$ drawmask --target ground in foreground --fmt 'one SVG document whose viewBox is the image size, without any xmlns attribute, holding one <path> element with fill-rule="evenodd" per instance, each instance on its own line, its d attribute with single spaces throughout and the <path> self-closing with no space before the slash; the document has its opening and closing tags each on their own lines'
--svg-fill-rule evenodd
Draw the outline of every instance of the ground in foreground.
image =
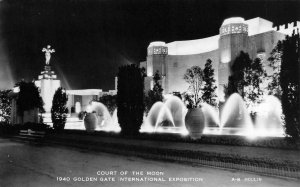
<svg viewBox="0 0 300 187">
<path fill-rule="evenodd" d="M 244 172 L 227 170 L 197 166 L 186 165 L 175 163 L 145 160 L 140 158 L 116 155 L 57 146 L 33 145 L 15 142 L 7 139 L 0 139 L 0 163 L 1 167 L 0 174 L 0 186 L 70 186 L 167 186 L 286 186 L 298 186 L 298 180 L 277 178 L 251 174 Z M 155 182 L 120 181 L 133 178 L 148 180 L 166 180 Z M 193 182 L 172 181 L 175 180 L 184 180 L 198 180 Z M 77 181 L 86 179 L 98 181 Z M 148 175 L 147 171 L 157 175 Z M 100 181 L 105 179 L 114 181 Z"/>
</svg>

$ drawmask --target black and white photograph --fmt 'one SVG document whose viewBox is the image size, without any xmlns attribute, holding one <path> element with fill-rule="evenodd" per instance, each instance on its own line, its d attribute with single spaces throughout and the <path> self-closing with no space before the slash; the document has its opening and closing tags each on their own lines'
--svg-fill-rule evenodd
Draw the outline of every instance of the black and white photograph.
<svg viewBox="0 0 300 187">
<path fill-rule="evenodd" d="M 0 187 L 99 187 L 254 187 L 297 187 L 300 183 L 300 0 L 0 0 Z"/>
</svg>

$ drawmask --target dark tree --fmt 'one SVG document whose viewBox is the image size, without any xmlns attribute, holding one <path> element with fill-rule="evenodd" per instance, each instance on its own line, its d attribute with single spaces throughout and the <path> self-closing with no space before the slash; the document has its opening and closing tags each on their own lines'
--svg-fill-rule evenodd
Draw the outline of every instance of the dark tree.
<svg viewBox="0 0 300 187">
<path fill-rule="evenodd" d="M 247 53 L 241 51 L 240 55 L 235 59 L 233 64 L 231 68 L 231 75 L 228 79 L 228 84 L 224 89 L 226 99 L 233 93 L 239 93 L 245 101 L 247 106 L 252 108 L 256 106 L 261 100 L 263 95 L 262 86 L 263 79 L 265 78 L 266 74 L 262 66 L 262 64 L 259 58 L 256 58 L 253 62 Z M 254 110 L 250 112 L 254 115 Z"/>
<path fill-rule="evenodd" d="M 267 89 L 268 89 L 268 93 L 269 95 L 273 95 L 280 99 L 281 99 L 282 91 L 280 84 L 280 73 L 282 58 L 282 41 L 278 41 L 277 45 L 276 46 L 272 51 L 270 54 L 270 55 L 269 59 L 268 57 L 269 67 L 271 67 L 272 71 L 268 77 L 269 81 Z"/>
<path fill-rule="evenodd" d="M 208 59 L 205 64 L 205 68 L 203 70 L 203 76 L 204 86 L 202 90 L 203 91 L 202 98 L 203 101 L 213 106 L 217 106 L 217 96 L 215 92 L 215 91 L 217 87 L 215 84 L 216 81 L 214 77 L 214 70 L 212 67 L 212 61 L 209 59 Z"/>
<path fill-rule="evenodd" d="M 107 108 L 111 115 L 112 115 L 115 110 L 117 107 L 117 95 L 105 95 L 101 96 L 98 100 L 100 102 L 104 104 Z"/>
<path fill-rule="evenodd" d="M 245 74 L 247 70 L 248 69 L 250 68 L 252 61 L 249 56 L 250 55 L 244 52 L 242 50 L 239 55 L 234 61 L 232 67 L 231 65 L 231 69 L 232 75 L 231 73 L 233 83 L 232 84 L 234 88 L 232 89 L 235 90 L 244 98 L 245 94 L 244 89 L 244 87 L 248 85 L 247 81 L 245 79 Z"/>
<path fill-rule="evenodd" d="M 8 95 L 11 90 L 1 90 L 0 93 L 0 122 L 3 121 L 1 122 L 9 123 L 10 119 L 11 109 L 11 100 Z"/>
<path fill-rule="evenodd" d="M 255 60 L 251 62 L 250 66 L 247 66 L 244 71 L 245 71 L 244 80 L 245 80 L 244 91 L 244 99 L 248 108 L 250 107 L 250 109 L 253 116 L 256 111 L 253 111 L 262 100 L 263 93 L 262 84 L 266 76 L 266 74 L 262 66 L 261 60 L 257 57 Z"/>
<path fill-rule="evenodd" d="M 17 100 L 18 112 L 22 117 L 24 112 L 24 111 L 31 110 L 35 108 L 39 108 L 39 112 L 44 113 L 45 111 L 43 107 L 44 104 L 38 88 L 34 83 L 35 82 L 28 82 L 22 81 L 18 83 L 17 82 L 16 86 L 19 86 L 20 92 L 19 92 Z"/>
<path fill-rule="evenodd" d="M 128 135 L 133 136 L 138 134 L 141 125 L 143 121 L 143 116 L 145 108 L 144 105 L 144 74 L 142 70 L 138 67 L 135 64 L 123 66 L 119 68 L 118 77 L 118 82 L 117 105 L 118 110 L 117 114 L 120 126 L 121 126 L 121 133 L 124 135 Z"/>
<path fill-rule="evenodd" d="M 162 95 L 163 89 L 161 85 L 161 74 L 160 76 L 159 71 L 155 71 L 157 72 L 154 75 L 153 80 L 154 82 L 153 89 L 148 91 L 147 96 L 145 98 L 145 108 L 147 113 L 149 112 L 153 104 L 159 101 L 163 101 L 163 93 Z"/>
<path fill-rule="evenodd" d="M 64 89 L 61 87 L 59 87 L 56 91 L 53 97 L 52 104 L 51 113 L 51 117 L 53 124 L 54 129 L 58 131 L 60 131 L 64 129 L 66 121 L 68 110 L 66 106 L 68 99 L 65 89 Z"/>
<path fill-rule="evenodd" d="M 300 39 L 299 34 L 293 34 L 290 38 L 288 35 L 284 41 L 283 39 L 282 46 L 282 59 L 280 75 L 280 84 L 282 91 L 282 106 L 285 123 L 286 130 L 286 134 L 291 137 L 295 140 L 299 139 L 300 133 L 300 113 L 299 90 L 300 58 Z"/>
<path fill-rule="evenodd" d="M 226 85 L 224 85 L 224 89 L 225 99 L 227 99 L 230 95 L 234 93 L 238 93 L 238 91 L 234 81 L 234 76 L 230 75 L 228 78 L 228 84 Z"/>
<path fill-rule="evenodd" d="M 224 88 L 225 98 L 228 98 L 231 94 L 235 93 L 239 93 L 243 98 L 244 96 L 244 87 L 247 85 L 244 79 L 245 75 L 245 69 L 249 67 L 251 63 L 251 60 L 248 54 L 242 51 L 240 53 L 234 61 L 232 66 L 228 68 L 230 68 L 231 74 L 228 78 L 228 83 Z"/>
</svg>

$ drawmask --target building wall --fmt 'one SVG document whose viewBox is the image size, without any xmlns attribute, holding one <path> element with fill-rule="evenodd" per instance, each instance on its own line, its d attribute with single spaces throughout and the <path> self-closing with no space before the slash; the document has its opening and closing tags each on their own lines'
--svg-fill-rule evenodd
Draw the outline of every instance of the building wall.
<svg viewBox="0 0 300 187">
<path fill-rule="evenodd" d="M 166 78 L 165 93 L 180 92 L 184 92 L 188 90 L 188 85 L 183 78 L 184 75 L 187 69 L 192 67 L 193 66 L 199 66 L 204 69 L 204 63 L 205 65 L 207 59 L 211 59 L 213 67 L 216 71 L 218 69 L 219 59 L 218 50 L 215 50 L 210 52 L 200 54 L 192 55 L 168 55 L 166 59 Z M 215 71 L 215 77 L 218 82 L 218 73 L 219 72 Z"/>
<path fill-rule="evenodd" d="M 272 50 L 276 46 L 278 41 L 284 39 L 285 35 L 279 32 L 275 31 L 267 31 L 269 32 L 262 33 L 255 35 L 250 36 L 246 36 L 243 34 L 235 34 L 228 36 L 220 37 L 220 49 L 205 53 L 198 54 L 192 55 L 168 55 L 166 59 L 166 85 L 165 87 L 166 93 L 170 93 L 176 91 L 182 92 L 187 91 L 188 85 L 183 79 L 183 75 L 187 69 L 195 65 L 199 65 L 202 69 L 207 59 L 211 59 L 213 62 L 213 66 L 215 73 L 216 84 L 218 87 L 218 96 L 224 95 L 223 91 L 223 87 L 228 81 L 228 77 L 230 74 L 230 65 L 239 54 L 241 50 L 250 54 L 250 58 L 254 59 L 258 57 L 262 59 L 263 66 L 267 71 L 270 74 L 272 70 L 268 65 L 268 59 Z M 221 63 L 222 54 L 228 52 L 228 59 L 227 63 Z"/>
<path fill-rule="evenodd" d="M 270 73 L 271 69 L 268 66 L 268 62 L 267 60 L 270 56 L 270 54 L 274 48 L 277 44 L 279 40 L 281 40 L 285 39 L 285 35 L 279 32 L 275 31 L 271 31 L 267 32 L 255 35 L 249 37 L 250 39 L 250 44 L 252 44 L 248 47 L 251 49 L 247 52 L 249 53 L 251 58 L 254 59 L 258 57 L 261 58 L 263 64 L 267 71 Z"/>
<path fill-rule="evenodd" d="M 284 39 L 286 33 L 291 34 L 293 29 L 300 27 L 300 22 L 294 27 L 291 23 L 286 30 L 281 25 L 279 31 L 272 27 L 273 23 L 267 20 L 260 18 L 254 18 L 246 21 L 242 18 L 231 18 L 224 21 L 220 28 L 220 34 L 212 37 L 197 40 L 183 41 L 177 41 L 166 44 L 163 42 L 151 42 L 148 48 L 148 52 L 147 61 L 141 62 L 140 67 L 147 67 L 147 76 L 145 83 L 145 90 L 151 89 L 151 84 L 152 76 L 156 70 L 160 70 L 163 76 L 164 81 L 162 83 L 164 89 L 164 93 L 180 92 L 184 92 L 188 90 L 188 84 L 184 81 L 183 77 L 187 69 L 196 65 L 204 69 L 204 65 L 207 59 L 211 59 L 213 63 L 213 67 L 215 72 L 216 85 L 219 87 L 217 93 L 221 101 L 224 95 L 223 89 L 224 85 L 228 83 L 228 77 L 231 73 L 231 67 L 235 59 L 240 53 L 242 51 L 248 53 L 251 59 L 260 58 L 267 73 L 271 75 L 272 71 L 268 64 L 268 60 L 271 52 L 277 44 L 278 41 Z M 156 48 L 164 48 L 168 46 L 172 48 L 165 50 L 171 53 L 168 55 L 153 55 L 153 53 L 149 54 L 149 49 L 152 50 L 153 46 Z M 205 46 L 212 46 L 216 49 L 208 52 L 203 52 L 203 50 L 209 48 Z"/>
<path fill-rule="evenodd" d="M 67 108 L 68 106 L 69 112 L 71 112 L 71 108 L 76 106 L 76 102 L 79 102 L 80 103 L 80 107 L 81 111 L 85 111 L 87 110 L 87 106 L 89 105 L 92 100 L 98 100 L 99 98 L 99 96 L 97 95 L 75 95 L 69 94 L 68 97 Z"/>
<path fill-rule="evenodd" d="M 165 67 L 166 55 L 162 54 L 155 54 L 153 55 L 148 55 L 147 58 L 147 76 L 154 76 L 155 72 L 158 71 L 159 71 L 160 74 L 165 75 Z"/>
</svg>

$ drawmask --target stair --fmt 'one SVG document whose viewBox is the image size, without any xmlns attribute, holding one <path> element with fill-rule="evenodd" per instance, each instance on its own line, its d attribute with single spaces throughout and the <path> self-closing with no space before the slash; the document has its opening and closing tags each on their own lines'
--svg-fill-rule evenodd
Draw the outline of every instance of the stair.
<svg viewBox="0 0 300 187">
<path fill-rule="evenodd" d="M 13 137 L 16 138 L 16 139 L 21 141 L 32 142 L 39 142 L 43 140 L 46 134 L 44 131 L 34 131 L 30 129 L 26 130 L 20 130 L 19 134 Z"/>
</svg>

